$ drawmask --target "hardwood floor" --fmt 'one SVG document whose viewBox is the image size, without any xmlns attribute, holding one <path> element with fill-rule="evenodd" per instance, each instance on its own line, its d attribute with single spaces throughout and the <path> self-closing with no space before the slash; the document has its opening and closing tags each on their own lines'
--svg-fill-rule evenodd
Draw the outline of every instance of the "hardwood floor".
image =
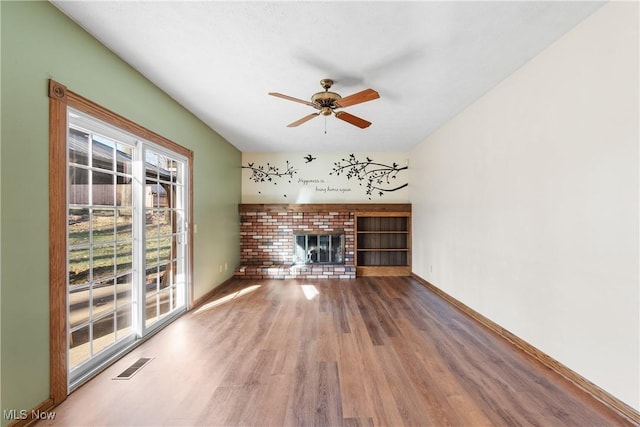
<svg viewBox="0 0 640 427">
<path fill-rule="evenodd" d="M 473 321 L 411 278 L 368 277 L 351 280 L 267 280 L 234 282 L 208 303 L 194 309 L 72 394 L 56 411 L 56 419 L 38 425 L 75 426 L 101 425 L 172 426 L 452 426 L 529 425 L 552 426 L 614 426 L 631 425 L 572 385 Z M 128 381 L 111 380 L 140 357 L 155 358 Z"/>
</svg>

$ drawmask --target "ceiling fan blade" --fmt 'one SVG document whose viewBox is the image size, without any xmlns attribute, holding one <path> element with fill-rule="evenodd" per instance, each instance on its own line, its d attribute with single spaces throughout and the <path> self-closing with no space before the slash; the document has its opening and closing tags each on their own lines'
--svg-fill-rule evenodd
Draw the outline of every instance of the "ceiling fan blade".
<svg viewBox="0 0 640 427">
<path fill-rule="evenodd" d="M 341 111 L 335 113 L 336 118 L 340 119 L 349 123 L 353 125 L 363 129 L 369 127 L 372 123 L 351 114 Z"/>
<path fill-rule="evenodd" d="M 289 127 L 294 127 L 298 126 L 303 123 L 319 115 L 321 113 L 312 113 L 294 122 L 293 122 L 286 126 Z"/>
<path fill-rule="evenodd" d="M 336 101 L 335 104 L 339 107 L 345 107 L 369 101 L 380 98 L 379 93 L 372 89 L 366 89 L 362 91 L 348 96 L 347 96 Z"/>
<path fill-rule="evenodd" d="M 307 101 L 293 97 L 286 95 L 280 93 L 270 92 L 269 95 L 281 98 L 300 103 L 314 107 L 314 108 L 318 108 L 318 106 L 309 101 Z"/>
</svg>

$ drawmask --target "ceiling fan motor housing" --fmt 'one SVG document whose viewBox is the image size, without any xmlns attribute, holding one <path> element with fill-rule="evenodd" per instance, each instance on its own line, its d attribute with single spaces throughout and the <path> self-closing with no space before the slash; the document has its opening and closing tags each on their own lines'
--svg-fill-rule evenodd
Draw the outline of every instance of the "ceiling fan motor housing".
<svg viewBox="0 0 640 427">
<path fill-rule="evenodd" d="M 313 95 L 310 101 L 315 104 L 322 110 L 322 114 L 327 115 L 331 114 L 330 110 L 336 108 L 335 101 L 341 99 L 341 96 L 334 92 L 327 91 L 323 92 L 319 92 Z M 326 108 L 330 109 L 328 113 L 323 110 Z"/>
</svg>

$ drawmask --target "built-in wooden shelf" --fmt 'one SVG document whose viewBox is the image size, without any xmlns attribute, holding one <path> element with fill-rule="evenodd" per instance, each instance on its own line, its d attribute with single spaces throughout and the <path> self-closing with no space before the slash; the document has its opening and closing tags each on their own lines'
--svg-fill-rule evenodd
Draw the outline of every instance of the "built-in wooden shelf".
<svg viewBox="0 0 640 427">
<path fill-rule="evenodd" d="M 358 234 L 408 234 L 408 231 L 359 231 Z"/>
<path fill-rule="evenodd" d="M 411 211 L 392 212 L 370 211 L 368 212 L 355 212 L 356 228 L 356 271 L 358 276 L 402 276 L 411 274 Z"/>
<path fill-rule="evenodd" d="M 359 252 L 368 252 L 366 251 L 375 252 L 391 252 L 395 251 L 402 252 L 407 252 L 407 248 L 399 248 L 395 249 L 391 248 L 380 249 L 366 248 L 361 248 L 363 249 L 358 249 Z"/>
</svg>

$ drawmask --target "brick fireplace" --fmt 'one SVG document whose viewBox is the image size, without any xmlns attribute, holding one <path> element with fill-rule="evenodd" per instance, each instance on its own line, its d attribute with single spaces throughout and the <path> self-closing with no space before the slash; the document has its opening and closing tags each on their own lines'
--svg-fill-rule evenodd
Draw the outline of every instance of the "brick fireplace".
<svg viewBox="0 0 640 427">
<path fill-rule="evenodd" d="M 264 205 L 260 204 L 245 204 L 239 206 L 241 227 L 240 232 L 240 265 L 235 272 L 236 277 L 251 279 L 270 278 L 282 279 L 299 278 L 307 279 L 330 278 L 350 279 L 355 277 L 356 272 L 355 265 L 354 211 L 349 209 L 349 205 L 283 204 Z M 302 262 L 300 254 L 300 243 L 303 239 L 305 243 L 314 242 L 307 248 L 312 252 Z M 324 241 L 334 255 L 325 257 L 318 252 L 313 252 Z"/>
<path fill-rule="evenodd" d="M 387 255 L 387 262 L 377 262 L 381 267 L 376 270 L 375 275 L 388 275 L 389 271 L 398 274 L 395 258 L 391 260 L 385 252 L 390 251 L 394 254 L 409 251 L 405 239 L 404 246 L 400 248 L 393 247 L 385 249 L 385 245 L 372 249 L 365 247 L 361 249 L 357 247 L 355 218 L 365 215 L 392 216 L 407 216 L 402 213 L 411 212 L 411 205 L 405 204 L 354 203 L 356 204 L 240 204 L 238 208 L 240 217 L 240 264 L 235 270 L 235 278 L 258 279 L 330 279 L 351 279 L 356 277 L 356 251 L 370 252 L 375 256 Z M 376 232 L 363 231 L 363 244 Z M 401 235 L 402 231 L 381 232 L 388 241 L 386 234 Z M 408 268 L 405 260 L 402 266 L 402 276 Z M 377 264 L 366 263 L 367 257 L 363 257 L 363 267 Z M 371 275 L 363 270 L 360 274 Z"/>
</svg>

